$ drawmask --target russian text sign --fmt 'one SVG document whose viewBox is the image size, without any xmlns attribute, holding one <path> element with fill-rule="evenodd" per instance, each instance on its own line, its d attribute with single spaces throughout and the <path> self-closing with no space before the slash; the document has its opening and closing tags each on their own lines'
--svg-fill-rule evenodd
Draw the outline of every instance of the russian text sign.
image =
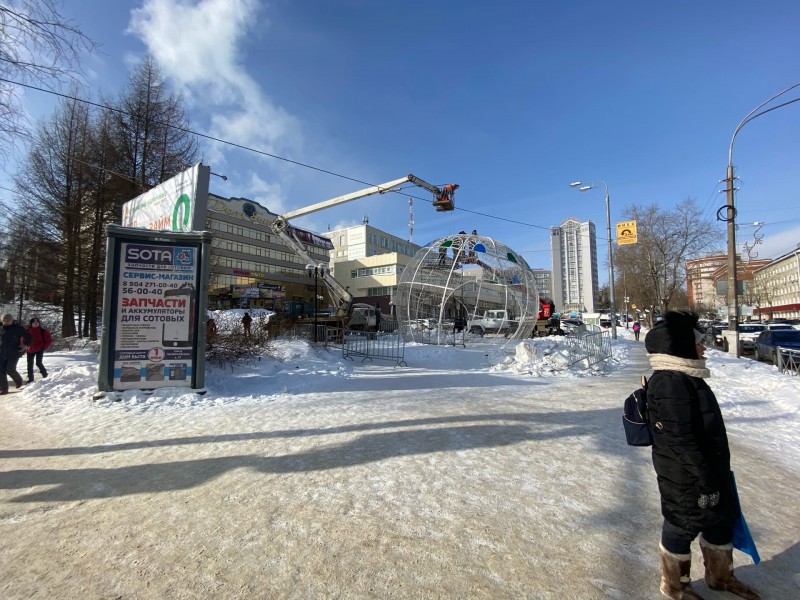
<svg viewBox="0 0 800 600">
<path fill-rule="evenodd" d="M 633 244 L 637 244 L 637 233 L 636 220 L 620 222 L 616 224 L 617 241 L 618 245 Z"/>
<path fill-rule="evenodd" d="M 97 388 L 103 391 L 118 391 L 130 389 L 153 389 L 167 387 L 202 387 L 204 366 L 205 328 L 199 326 L 201 314 L 205 313 L 205 301 L 208 254 L 210 250 L 210 234 L 146 232 L 109 225 L 101 350 L 101 362 Z"/>
</svg>

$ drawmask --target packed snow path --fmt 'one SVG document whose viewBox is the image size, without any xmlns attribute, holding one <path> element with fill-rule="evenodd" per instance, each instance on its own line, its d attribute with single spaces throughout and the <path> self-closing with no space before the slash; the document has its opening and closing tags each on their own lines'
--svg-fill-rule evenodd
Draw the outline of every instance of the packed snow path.
<svg viewBox="0 0 800 600">
<path fill-rule="evenodd" d="M 538 367 L 500 361 L 482 348 L 408 348 L 408 368 L 345 362 L 336 353 L 289 346 L 281 358 L 209 375 L 207 397 L 176 394 L 150 398 L 128 393 L 122 402 L 89 402 L 93 363 L 65 354 L 51 377 L 0 401 L 0 598 L 555 598 L 659 598 L 657 550 L 661 520 L 649 450 L 626 447 L 620 421 L 622 400 L 649 369 L 642 344 L 620 339 L 611 368 L 587 373 L 534 371 Z M 738 576 L 762 590 L 764 599 L 800 598 L 800 505 L 798 501 L 797 414 L 749 400 L 732 406 L 713 378 L 709 382 L 723 400 L 740 494 L 763 560 L 757 568 L 737 551 Z M 699 552 L 695 548 L 694 585 L 707 598 L 726 598 L 703 585 Z"/>
</svg>

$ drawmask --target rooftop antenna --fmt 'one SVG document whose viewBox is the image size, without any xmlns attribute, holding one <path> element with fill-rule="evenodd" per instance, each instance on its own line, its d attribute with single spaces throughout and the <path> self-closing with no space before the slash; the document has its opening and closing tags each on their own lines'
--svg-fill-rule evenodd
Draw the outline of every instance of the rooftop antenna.
<svg viewBox="0 0 800 600">
<path fill-rule="evenodd" d="M 409 211 L 410 219 L 408 224 L 409 228 L 409 242 L 413 244 L 413 231 L 414 227 L 413 208 L 413 199 L 409 199 L 408 203 L 409 205 Z"/>
</svg>

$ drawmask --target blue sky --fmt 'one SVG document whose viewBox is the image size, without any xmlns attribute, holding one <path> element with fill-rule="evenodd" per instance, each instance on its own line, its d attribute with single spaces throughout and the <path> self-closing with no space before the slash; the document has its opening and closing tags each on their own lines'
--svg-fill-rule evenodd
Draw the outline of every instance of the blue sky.
<svg viewBox="0 0 800 600">
<path fill-rule="evenodd" d="M 412 173 L 435 184 L 459 182 L 455 213 L 436 213 L 427 203 L 428 193 L 415 187 L 413 242 L 420 243 L 463 229 L 495 237 L 524 255 L 531 266 L 550 268 L 549 228 L 572 216 L 596 222 L 602 274 L 606 273 L 605 208 L 602 190 L 580 193 L 567 185 L 574 180 L 603 180 L 609 186 L 612 222 L 624 220 L 627 205 L 655 203 L 668 208 L 692 196 L 711 218 L 725 200 L 721 193 L 731 135 L 743 117 L 765 99 L 800 81 L 800 3 L 794 1 L 656 2 L 418 0 L 386 2 L 375 0 L 148 0 L 124 1 L 68 0 L 63 12 L 104 48 L 85 62 L 91 90 L 113 96 L 123 85 L 130 65 L 151 51 L 174 86 L 185 94 L 195 130 L 374 185 Z M 772 258 L 791 249 L 800 239 L 800 202 L 796 178 L 800 143 L 800 101 L 756 119 L 739 133 L 732 154 L 738 177 L 739 241 L 753 243 L 754 221 L 764 222 L 758 258 Z M 228 146 L 203 142 L 204 161 L 229 179 L 211 178 L 212 193 L 253 198 L 277 213 L 366 187 L 356 182 Z M 299 224 L 321 231 L 360 222 L 365 213 L 373 226 L 407 238 L 409 215 L 407 196 L 377 196 L 313 215 Z M 54 100 L 31 90 L 25 94 L 32 115 L 49 114 Z M 800 99 L 800 88 L 783 97 Z"/>
</svg>

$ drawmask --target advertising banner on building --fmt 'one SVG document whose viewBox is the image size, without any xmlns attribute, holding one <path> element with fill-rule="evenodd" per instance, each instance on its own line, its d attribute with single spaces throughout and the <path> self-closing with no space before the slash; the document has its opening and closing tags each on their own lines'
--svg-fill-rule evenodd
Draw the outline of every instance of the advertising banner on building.
<svg viewBox="0 0 800 600">
<path fill-rule="evenodd" d="M 205 319 L 207 268 L 210 234 L 148 234 L 111 225 L 109 229 L 106 271 L 106 288 L 104 298 L 100 372 L 98 376 L 98 388 L 104 391 L 169 387 L 203 387 L 205 336 Z"/>
<path fill-rule="evenodd" d="M 210 167 L 199 163 L 124 204 L 122 214 L 122 226 L 162 231 L 187 232 L 204 230 L 207 208 L 210 173 Z"/>
</svg>

